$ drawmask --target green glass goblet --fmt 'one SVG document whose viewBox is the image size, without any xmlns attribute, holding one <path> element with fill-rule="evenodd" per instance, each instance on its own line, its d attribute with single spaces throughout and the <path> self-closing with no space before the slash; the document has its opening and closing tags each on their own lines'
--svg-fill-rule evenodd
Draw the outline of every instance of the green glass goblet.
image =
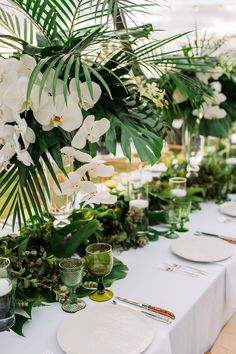
<svg viewBox="0 0 236 354">
<path fill-rule="evenodd" d="M 191 201 L 189 200 L 177 200 L 174 202 L 176 210 L 176 214 L 178 215 L 179 223 L 179 225 L 176 230 L 180 232 L 184 232 L 188 231 L 188 228 L 184 226 L 184 223 L 188 220 L 189 214 L 191 210 Z"/>
<path fill-rule="evenodd" d="M 113 259 L 112 248 L 109 244 L 103 243 L 94 243 L 96 244 L 91 244 L 86 247 L 86 261 L 87 267 L 90 273 L 98 278 L 97 290 L 90 295 L 90 299 L 96 301 L 101 302 L 109 300 L 113 297 L 113 291 L 104 288 L 103 278 L 111 272 L 113 265 Z"/>
<path fill-rule="evenodd" d="M 178 217 L 176 213 L 176 210 L 172 202 L 168 207 L 167 210 L 168 221 L 170 225 L 170 229 L 169 230 L 165 235 L 165 237 L 172 239 L 178 238 L 179 236 L 176 232 L 177 225 L 178 221 Z"/>
<path fill-rule="evenodd" d="M 82 300 L 77 298 L 76 290 L 80 284 L 83 278 L 85 269 L 85 264 L 84 260 L 77 258 L 70 258 L 62 260 L 59 264 L 60 274 L 63 284 L 67 286 L 70 290 L 70 294 L 68 300 L 62 305 L 62 309 L 66 312 L 73 313 L 83 309 L 86 307 L 86 303 Z"/>
</svg>

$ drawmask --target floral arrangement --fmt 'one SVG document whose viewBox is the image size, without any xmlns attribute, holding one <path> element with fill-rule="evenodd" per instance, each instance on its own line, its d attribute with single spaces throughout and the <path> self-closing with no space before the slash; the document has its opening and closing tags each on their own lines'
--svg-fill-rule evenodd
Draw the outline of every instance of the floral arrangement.
<svg viewBox="0 0 236 354">
<path fill-rule="evenodd" d="M 193 44 L 189 46 L 187 52 L 185 46 L 183 49 L 186 59 L 191 61 L 193 53 L 197 52 L 201 57 L 198 62 L 202 63 L 202 71 L 191 71 L 186 68 L 179 68 L 182 77 L 176 78 L 173 74 L 169 75 L 169 80 L 168 85 L 164 76 L 164 82 L 168 91 L 167 95 L 174 101 L 171 105 L 170 110 L 165 113 L 169 118 L 172 116 L 173 126 L 179 129 L 183 124 L 183 129 L 187 129 L 192 133 L 198 133 L 204 136 L 226 137 L 229 133 L 231 127 L 234 120 L 235 101 L 229 88 L 235 85 L 234 81 L 229 73 L 227 65 L 221 61 L 221 56 L 217 56 L 216 52 L 225 42 L 223 39 L 216 42 L 211 38 L 200 40 L 196 38 L 195 43 L 197 44 L 197 48 Z M 195 90 L 189 90 L 187 85 L 188 81 L 197 83 L 199 89 L 199 93 Z"/>
<path fill-rule="evenodd" d="M 170 56 L 166 59 L 159 50 L 162 46 L 180 35 L 160 41 L 149 39 L 154 30 L 150 24 L 129 28 L 125 18 L 130 15 L 130 11 L 147 11 L 145 4 L 137 5 L 129 2 L 104 0 L 99 2 L 91 1 L 89 7 L 87 1 L 43 0 L 33 2 L 29 0 L 8 0 L 15 10 L 8 12 L 8 7 L 0 6 L 0 27 L 5 30 L 0 34 L 2 53 L 0 60 L 0 196 L 1 200 L 0 217 L 5 217 L 5 223 L 12 214 L 12 224 L 18 221 L 19 226 L 26 222 L 27 218 L 36 215 L 39 221 L 44 217 L 43 209 L 47 209 L 52 190 L 49 185 L 48 173 L 56 184 L 55 193 L 70 196 L 74 193 L 82 192 L 82 202 L 92 204 L 108 204 L 116 202 L 116 197 L 106 192 L 99 192 L 90 178 L 111 176 L 114 169 L 95 158 L 97 150 L 103 144 L 109 152 L 116 154 L 116 142 L 120 141 L 125 156 L 131 158 L 131 142 L 133 142 L 142 161 L 156 162 L 160 156 L 163 138 L 171 126 L 159 114 L 166 105 L 165 90 L 159 88 L 157 83 L 150 83 L 143 72 L 146 67 L 158 73 L 171 61 Z M 62 181 L 59 180 L 54 166 L 66 176 Z M 67 171 L 65 164 L 73 164 L 73 171 Z M 19 11 L 24 16 L 23 21 L 18 15 Z"/>
</svg>

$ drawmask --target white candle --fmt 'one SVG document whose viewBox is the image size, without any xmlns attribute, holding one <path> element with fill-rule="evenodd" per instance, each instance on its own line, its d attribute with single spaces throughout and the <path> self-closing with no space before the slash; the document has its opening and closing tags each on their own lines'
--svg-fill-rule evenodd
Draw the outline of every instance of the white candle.
<svg viewBox="0 0 236 354">
<path fill-rule="evenodd" d="M 140 209 L 143 209 L 148 208 L 149 203 L 148 200 L 140 199 L 135 199 L 137 200 L 132 200 L 129 202 L 129 206 L 132 207 Z"/>
<path fill-rule="evenodd" d="M 3 296 L 7 294 L 11 291 L 12 287 L 12 285 L 9 279 L 5 278 L 0 278 L 0 296 Z"/>
<path fill-rule="evenodd" d="M 186 195 L 186 190 L 177 188 L 171 190 L 171 194 L 176 197 L 185 197 Z"/>
<path fill-rule="evenodd" d="M 230 138 L 232 144 L 235 144 L 236 142 L 236 133 L 233 133 Z"/>
<path fill-rule="evenodd" d="M 236 157 L 232 157 L 230 158 L 229 158 L 226 160 L 227 164 L 232 165 L 236 165 Z"/>
</svg>

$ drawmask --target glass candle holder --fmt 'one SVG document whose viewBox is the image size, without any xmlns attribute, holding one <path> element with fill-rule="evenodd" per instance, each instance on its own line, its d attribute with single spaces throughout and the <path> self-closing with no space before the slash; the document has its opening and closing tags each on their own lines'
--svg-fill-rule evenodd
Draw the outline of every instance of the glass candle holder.
<svg viewBox="0 0 236 354">
<path fill-rule="evenodd" d="M 172 197 L 177 198 L 181 198 L 185 197 L 187 193 L 186 190 L 186 185 L 187 179 L 183 177 L 174 177 L 169 179 L 170 187 L 170 192 Z"/>
<path fill-rule="evenodd" d="M 136 232 L 137 236 L 141 236 L 146 234 L 148 231 L 148 225 L 149 227 L 148 218 L 149 201 L 148 198 L 148 184 L 142 184 L 141 181 L 133 180 L 135 181 L 131 181 L 130 193 L 129 204 L 129 212 L 130 222 L 135 225 Z"/>
<path fill-rule="evenodd" d="M 15 322 L 14 303 L 13 301 L 12 286 L 10 271 L 10 261 L 9 259 L 4 257 L 0 257 L 0 331 L 4 331 L 7 330 L 13 326 Z"/>
<path fill-rule="evenodd" d="M 56 193 L 56 188 L 57 186 L 52 176 L 46 166 L 45 166 L 48 185 L 49 185 L 50 195 L 50 199 L 46 193 L 48 210 L 51 215 L 56 219 L 53 224 L 55 228 L 59 229 L 70 223 L 68 219 L 74 209 L 75 205 L 76 195 L 75 194 L 69 195 Z M 50 161 L 59 184 L 64 183 L 67 179 L 66 175 L 58 167 L 54 161 Z M 69 163 L 69 161 L 63 165 L 67 173 L 72 172 L 74 168 L 73 163 Z"/>
</svg>

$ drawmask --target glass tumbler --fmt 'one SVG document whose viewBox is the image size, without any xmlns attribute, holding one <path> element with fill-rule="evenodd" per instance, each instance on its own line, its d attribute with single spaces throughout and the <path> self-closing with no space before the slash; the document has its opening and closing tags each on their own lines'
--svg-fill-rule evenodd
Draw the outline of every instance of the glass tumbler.
<svg viewBox="0 0 236 354">
<path fill-rule="evenodd" d="M 13 300 L 12 285 L 10 271 L 10 261 L 9 259 L 4 257 L 0 257 L 0 331 L 4 331 L 7 330 L 13 326 L 15 322 L 14 304 Z"/>
<path fill-rule="evenodd" d="M 139 182 L 135 180 L 136 181 L 131 181 L 130 191 L 129 204 L 129 216 L 130 220 L 135 226 L 135 228 L 137 236 L 141 236 L 147 234 L 149 225 L 148 218 L 149 203 L 148 196 L 148 184 L 142 184 L 141 179 Z"/>
<path fill-rule="evenodd" d="M 170 192 L 172 197 L 177 198 L 182 198 L 186 196 L 186 185 L 187 179 L 183 177 L 174 177 L 169 179 L 170 187 Z"/>
</svg>

